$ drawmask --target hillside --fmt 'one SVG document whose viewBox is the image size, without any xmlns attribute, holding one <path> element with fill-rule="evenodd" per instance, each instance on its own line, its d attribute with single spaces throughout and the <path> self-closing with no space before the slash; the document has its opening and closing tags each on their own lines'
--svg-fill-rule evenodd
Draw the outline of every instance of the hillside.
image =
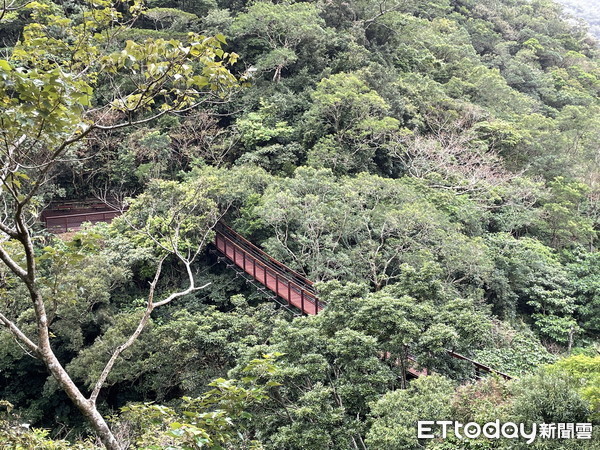
<svg viewBox="0 0 600 450">
<path fill-rule="evenodd" d="M 561 6 L 550 0 L 430 0 L 336 1 L 154 0 L 113 4 L 107 0 L 15 2 L 0 8 L 3 53 L 0 60 L 0 184 L 0 407 L 0 447 L 34 448 L 369 449 L 577 449 L 598 446 L 600 359 L 600 202 L 600 48 L 582 24 L 566 19 Z M 553 439 L 462 437 L 457 433 L 431 439 L 419 436 L 416 423 L 424 419 L 484 423 L 496 421 L 528 424 L 574 424 L 572 436 Z M 100 201 L 112 220 L 56 236 L 39 221 L 53 211 L 86 211 L 81 205 Z M 288 299 L 308 292 L 326 305 L 318 314 L 303 317 L 296 308 L 281 308 L 267 288 L 280 293 L 280 279 L 267 273 L 266 266 L 280 268 Z M 240 258 L 213 244 L 219 221 L 258 247 Z M 567 6 L 588 19 L 595 33 L 594 5 Z"/>
<path fill-rule="evenodd" d="M 565 11 L 575 17 L 585 20 L 589 25 L 590 29 L 590 33 L 600 40 L 600 11 L 597 2 L 590 0 L 560 0 L 559 3 L 565 6 Z"/>
</svg>

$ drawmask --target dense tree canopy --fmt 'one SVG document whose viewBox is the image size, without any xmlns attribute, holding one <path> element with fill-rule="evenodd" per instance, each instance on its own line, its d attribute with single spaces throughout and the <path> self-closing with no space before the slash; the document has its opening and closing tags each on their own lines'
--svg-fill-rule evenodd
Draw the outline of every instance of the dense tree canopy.
<svg viewBox="0 0 600 450">
<path fill-rule="evenodd" d="M 570 17 L 553 0 L 364 0 L 338 1 L 150 0 L 143 2 L 16 0 L 0 4 L 0 444 L 8 448 L 108 448 L 343 449 L 585 448 L 598 443 L 576 440 L 528 444 L 506 440 L 417 440 L 415 421 L 432 420 L 599 423 L 600 261 L 597 248 L 600 225 L 600 50 L 588 27 Z M 210 246 L 217 221 L 225 221 L 272 256 L 313 281 L 327 308 L 316 317 L 294 317 L 223 264 Z M 44 229 L 38 218 L 48 203 L 97 197 L 120 210 L 120 218 L 57 237 Z M 516 377 L 511 382 L 490 376 L 476 381 L 471 365 L 449 357 L 450 349 Z M 428 375 L 408 381 L 407 373 L 426 370 Z"/>
</svg>

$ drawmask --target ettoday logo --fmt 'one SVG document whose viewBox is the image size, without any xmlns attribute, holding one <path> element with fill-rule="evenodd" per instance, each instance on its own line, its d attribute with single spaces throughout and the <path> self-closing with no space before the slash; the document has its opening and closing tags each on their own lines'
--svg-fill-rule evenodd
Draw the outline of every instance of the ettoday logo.
<svg viewBox="0 0 600 450">
<path fill-rule="evenodd" d="M 534 423 L 529 425 L 510 422 L 502 423 L 498 420 L 481 425 L 472 421 L 465 424 L 455 421 L 417 421 L 417 438 L 422 439 L 433 439 L 437 437 L 445 439 L 450 431 L 459 439 L 476 439 L 482 437 L 490 439 L 525 439 L 527 444 L 531 444 L 537 439 L 591 439 L 593 428 L 591 423 L 566 423 L 538 424 Z M 436 431 L 441 432 L 436 435 Z"/>
</svg>

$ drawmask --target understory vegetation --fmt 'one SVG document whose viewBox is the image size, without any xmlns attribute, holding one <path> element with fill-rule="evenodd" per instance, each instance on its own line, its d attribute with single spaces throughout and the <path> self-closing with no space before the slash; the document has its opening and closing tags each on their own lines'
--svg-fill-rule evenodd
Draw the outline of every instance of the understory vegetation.
<svg viewBox="0 0 600 450">
<path fill-rule="evenodd" d="M 457 420 L 463 422 L 600 423 L 600 48 L 584 24 L 573 20 L 552 0 L 331 0 L 325 1 L 153 0 L 112 3 L 108 0 L 13 0 L 0 9 L 0 448 L 124 448 L 299 449 L 573 449 L 599 446 L 597 427 L 591 439 L 540 439 L 528 446 L 523 439 L 417 439 L 418 420 Z M 316 316 L 293 315 L 220 261 L 211 243 L 220 219 L 278 260 L 314 282 L 326 309 Z M 51 202 L 99 198 L 123 211 L 119 218 L 58 237 L 46 231 L 38 217 Z M 477 376 L 469 363 L 448 356 L 449 349 L 513 377 Z M 406 381 L 407 368 L 426 369 L 428 375 Z"/>
</svg>

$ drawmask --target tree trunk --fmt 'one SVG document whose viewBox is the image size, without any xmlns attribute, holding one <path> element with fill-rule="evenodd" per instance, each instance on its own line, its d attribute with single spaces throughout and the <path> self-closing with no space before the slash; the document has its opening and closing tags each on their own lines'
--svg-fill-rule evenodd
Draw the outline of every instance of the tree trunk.
<svg viewBox="0 0 600 450">
<path fill-rule="evenodd" d="M 112 450 L 121 450 L 122 448 L 102 416 L 98 411 L 95 402 L 87 399 L 73 381 L 60 362 L 51 348 L 47 314 L 41 294 L 37 288 L 35 278 L 31 276 L 26 278 L 25 282 L 29 290 L 37 318 L 38 338 L 38 354 L 50 373 L 57 381 L 62 388 L 78 409 L 84 415 L 107 449 Z M 28 268 L 31 273 L 35 273 L 31 269 L 36 266 L 31 262 Z"/>
<path fill-rule="evenodd" d="M 86 418 L 108 450 L 121 450 L 122 448 L 103 417 L 98 411 L 96 405 L 86 398 L 72 380 L 58 360 L 49 346 L 42 346 L 45 347 L 41 352 L 41 356 L 48 369 L 51 374 L 57 381 L 68 396 L 79 410 Z"/>
</svg>

